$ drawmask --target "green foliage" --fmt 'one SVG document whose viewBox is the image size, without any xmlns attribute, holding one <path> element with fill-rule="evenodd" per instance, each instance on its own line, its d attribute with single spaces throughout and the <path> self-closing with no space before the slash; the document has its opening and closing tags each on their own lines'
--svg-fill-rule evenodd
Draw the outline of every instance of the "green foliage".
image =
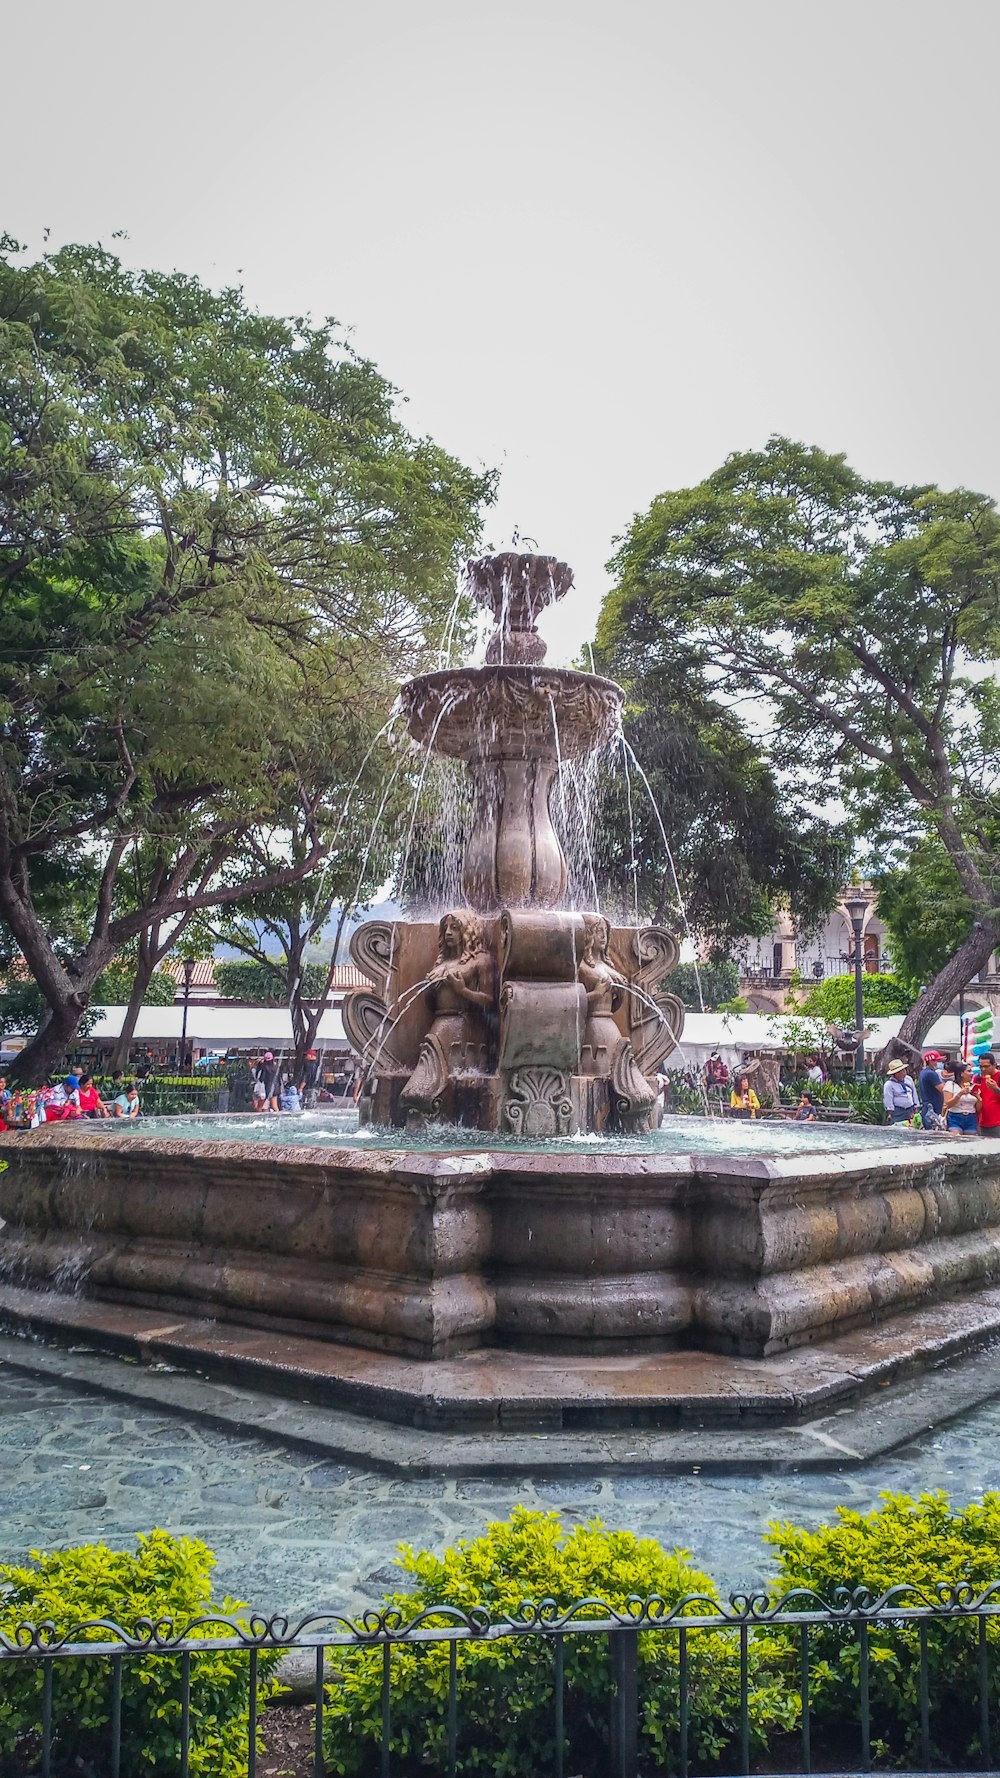
<svg viewBox="0 0 1000 1778">
<path fill-rule="evenodd" d="M 169 939 L 173 921 L 305 878 L 322 860 L 330 823 L 392 704 L 399 678 L 432 648 L 453 602 L 456 569 L 478 536 L 480 507 L 493 484 L 402 424 L 391 384 L 352 350 L 335 323 L 258 315 L 237 288 L 215 292 L 184 274 L 132 271 L 100 247 L 72 246 L 27 265 L 7 240 L 0 249 L 0 829 L 6 875 L 5 918 L 56 1018 L 34 1053 L 46 1056 L 70 1039 L 102 969 L 154 927 Z M 58 872 L 70 886 L 89 880 L 86 917 L 63 944 L 44 918 Z M 309 840 L 300 854 L 286 844 L 294 817 Z"/>
<path fill-rule="evenodd" d="M 597 1520 L 564 1533 L 557 1515 L 517 1508 L 506 1522 L 491 1524 L 483 1536 L 448 1550 L 442 1559 L 404 1547 L 400 1561 L 414 1586 L 391 1600 L 405 1620 L 446 1605 L 515 1614 L 523 1601 L 551 1598 L 564 1607 L 590 1597 L 622 1609 L 631 1595 L 659 1594 L 669 1605 L 690 1593 L 701 1595 L 709 1612 L 717 1599 L 710 1579 L 690 1566 L 686 1551 L 665 1552 L 655 1541 L 604 1529 Z M 458 1643 L 458 1768 L 469 1778 L 523 1778 L 523 1773 L 551 1769 L 554 1749 L 552 1649 L 539 1639 Z M 444 1643 L 398 1647 L 393 1656 L 393 1765 L 402 1775 L 445 1770 L 449 1648 Z M 338 1774 L 359 1774 L 370 1770 L 380 1731 L 381 1649 L 335 1650 L 339 1678 L 328 1694 L 325 1723 L 327 1765 Z M 608 1719 L 613 1686 L 604 1638 L 567 1637 L 565 1644 L 567 1770 L 591 1775 L 608 1771 Z M 739 1650 L 732 1637 L 708 1632 L 691 1638 L 689 1674 L 692 1754 L 701 1763 L 714 1763 L 731 1747 L 739 1726 Z M 638 1638 L 640 1734 L 643 1764 L 660 1767 L 676 1745 L 678 1726 L 677 1639 L 641 1632 Z M 797 1720 L 797 1702 L 770 1673 L 763 1644 L 751 1657 L 751 1738 L 761 1747 L 774 1727 L 789 1728 Z M 596 1605 L 580 1615 L 601 1615 Z"/>
<path fill-rule="evenodd" d="M 215 962 L 215 979 L 220 994 L 224 999 L 246 1001 L 257 1005 L 285 1006 L 289 1003 L 286 979 L 286 959 L 277 955 L 269 962 L 246 959 L 220 959 Z M 303 968 L 303 993 L 305 998 L 314 999 L 322 995 L 327 975 L 327 965 L 310 963 Z"/>
<path fill-rule="evenodd" d="M 977 952 L 983 961 L 1000 934 L 1000 777 L 996 768 L 1000 750 L 1000 511 L 979 493 L 870 481 L 851 469 L 843 457 L 775 436 L 762 451 L 737 452 L 698 486 L 663 493 L 633 523 L 612 565 L 617 583 L 605 601 L 598 630 L 598 647 L 630 675 L 711 685 L 715 703 L 755 698 L 770 727 L 770 766 L 785 774 L 804 802 L 842 797 L 854 825 L 883 863 L 897 861 L 899 848 L 931 832 L 945 850 L 981 924 Z M 920 1033 L 952 995 L 944 983 L 915 1008 L 908 1034 Z"/>
<path fill-rule="evenodd" d="M 802 1006 L 808 1014 L 852 1030 L 855 1022 L 855 983 L 852 975 L 830 976 L 811 989 Z M 913 997 L 908 986 L 894 974 L 865 973 L 863 977 L 863 1007 L 866 1020 L 875 1017 L 903 1015 L 910 1009 Z"/>
<path fill-rule="evenodd" d="M 905 1583 L 913 1592 L 900 1603 L 914 1605 L 933 1603 L 938 1582 L 982 1590 L 1000 1575 L 1000 1494 L 988 1492 L 962 1510 L 953 1511 L 946 1494 L 934 1491 L 917 1497 L 882 1493 L 882 1506 L 866 1514 L 838 1507 L 836 1523 L 811 1532 L 784 1523 L 772 1527 L 765 1540 L 779 1553 L 781 1592 L 807 1587 L 831 1605 L 839 1588 L 866 1587 L 874 1596 Z M 927 1638 L 932 1764 L 965 1763 L 984 1754 L 978 1739 L 977 1622 L 959 1619 L 929 1623 Z M 869 1657 L 873 1737 L 895 1763 L 920 1764 L 919 1629 L 913 1620 L 869 1628 Z M 835 1745 L 858 1719 L 860 1650 L 856 1628 L 829 1624 L 814 1631 L 810 1702 L 816 1731 L 829 1733 Z M 985 1619 L 990 1658 L 990 1708 L 994 1716 L 1000 1701 L 1000 1620 Z M 794 1659 L 798 1640 L 789 1635 L 789 1658 Z"/>
<path fill-rule="evenodd" d="M 809 1082 L 804 1075 L 782 1085 L 785 1101 L 795 1104 L 803 1091 L 808 1091 L 814 1101 L 823 1106 L 853 1108 L 859 1122 L 880 1126 L 886 1122 L 883 1098 L 883 1083 L 880 1077 L 872 1076 L 860 1083 L 850 1075 L 844 1075 L 837 1079 L 831 1079 L 819 1085 Z"/>
<path fill-rule="evenodd" d="M 768 1031 L 773 1040 L 795 1056 L 820 1054 L 829 1042 L 825 1018 L 809 1011 L 806 1007 L 799 1009 L 790 997 L 786 997 L 787 1012 L 768 1015 Z"/>
<path fill-rule="evenodd" d="M 894 965 L 898 977 L 912 998 L 943 968 L 972 930 L 975 910 L 944 847 L 932 833 L 921 838 L 901 863 L 889 866 L 874 875 L 879 914 L 889 931 Z"/>
<path fill-rule="evenodd" d="M 236 1601 L 213 1602 L 210 1576 L 215 1558 L 201 1542 L 156 1531 L 138 1537 L 136 1555 L 95 1545 L 48 1554 L 32 1552 L 29 1565 L 0 1567 L 0 1629 L 11 1637 L 19 1623 L 51 1621 L 57 1635 L 70 1632 L 83 1620 L 105 1617 L 132 1631 L 139 1619 L 172 1619 L 177 1634 L 214 1608 L 229 1613 L 243 1609 Z M 190 1767 L 193 1778 L 240 1778 L 246 1771 L 249 1695 L 249 1655 L 240 1652 L 211 1652 L 191 1659 Z M 174 1778 L 178 1768 L 180 1715 L 180 1659 L 153 1655 L 123 1662 L 121 1770 L 132 1778 Z M 53 1778 L 67 1778 L 82 1771 L 107 1772 L 112 1700 L 112 1666 L 107 1659 L 85 1659 L 53 1663 Z M 13 1777 L 24 1772 L 36 1744 L 42 1704 L 43 1664 L 34 1660 L 4 1665 L 4 1708 L 0 1716 L 0 1769 Z M 269 1692 L 268 1678 L 280 1656 L 263 1650 L 258 1657 L 264 1698 Z M 73 1639 L 107 1641 L 106 1632 L 97 1629 Z M 186 1631 L 194 1638 L 212 1635 L 210 1626 Z"/>
<path fill-rule="evenodd" d="M 760 745 L 750 737 L 731 708 L 714 696 L 695 661 L 680 669 L 673 658 L 665 667 L 655 659 L 632 628 L 614 631 L 604 625 L 594 665 L 626 686 L 624 734 L 646 777 L 648 790 L 635 768 L 617 757 L 598 784 L 594 859 L 604 898 L 655 920 L 677 926 L 679 919 L 674 872 L 676 868 L 689 924 L 721 954 L 738 938 L 770 932 L 778 905 L 789 904 L 802 930 L 815 925 L 831 906 L 847 860 L 848 838 L 809 810 L 795 790 L 782 782 Z M 665 829 L 674 867 L 662 842 Z"/>
<path fill-rule="evenodd" d="M 679 963 L 664 981 L 665 990 L 677 995 L 688 1009 L 694 1011 L 700 1010 L 699 981 L 706 1011 L 714 1011 L 735 1000 L 739 993 L 739 972 L 737 964 L 728 958 L 697 964 L 689 962 Z"/>
<path fill-rule="evenodd" d="M 0 1034 L 15 1034 L 29 1036 L 39 1030 L 47 1015 L 48 1009 L 43 996 L 34 981 L 10 981 L 0 996 Z M 79 1037 L 87 1037 L 97 1021 L 98 1012 L 89 1008 L 81 1017 L 78 1028 Z"/>
<path fill-rule="evenodd" d="M 134 971 L 117 965 L 105 970 L 98 979 L 93 990 L 94 1000 L 100 1005 L 128 1005 L 134 985 Z M 177 991 L 177 982 L 166 970 L 157 970 L 152 975 L 143 996 L 143 1005 L 164 1007 L 173 1004 Z"/>
<path fill-rule="evenodd" d="M 705 1095 L 698 1087 L 691 1087 L 688 1083 L 685 1070 L 678 1068 L 666 1070 L 669 1088 L 665 1101 L 665 1115 L 706 1115 Z"/>
</svg>

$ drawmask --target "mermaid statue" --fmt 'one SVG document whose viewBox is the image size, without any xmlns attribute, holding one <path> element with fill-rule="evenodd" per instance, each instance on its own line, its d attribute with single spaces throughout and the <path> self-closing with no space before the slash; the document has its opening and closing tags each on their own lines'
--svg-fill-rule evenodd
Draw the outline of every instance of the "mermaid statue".
<svg viewBox="0 0 1000 1778">
<path fill-rule="evenodd" d="M 450 1080 L 466 1075 L 484 1073 L 489 1067 L 490 1025 L 496 1002 L 494 964 L 484 942 L 482 920 L 471 910 L 465 909 L 445 914 L 440 920 L 437 960 L 427 976 L 423 992 L 433 1012 L 432 1024 L 421 1044 L 416 1065 L 400 1096 L 411 1121 L 442 1115 L 443 1096 Z"/>
<path fill-rule="evenodd" d="M 611 1079 L 614 1120 L 623 1128 L 633 1131 L 649 1129 L 657 1094 L 640 1069 L 630 1038 L 624 1035 L 615 1017 L 628 992 L 628 981 L 612 964 L 608 954 L 611 935 L 609 922 L 601 915 L 585 914 L 583 954 L 578 969 L 578 979 L 586 991 L 587 1011 L 581 1054 L 581 1071 L 587 1075 Z"/>
</svg>

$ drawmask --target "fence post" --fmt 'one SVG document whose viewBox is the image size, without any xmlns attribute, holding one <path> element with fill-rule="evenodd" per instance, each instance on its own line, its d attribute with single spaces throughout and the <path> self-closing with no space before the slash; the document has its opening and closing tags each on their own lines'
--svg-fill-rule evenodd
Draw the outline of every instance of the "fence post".
<svg viewBox="0 0 1000 1778">
<path fill-rule="evenodd" d="M 608 1637 L 615 1683 L 611 1712 L 611 1771 L 614 1778 L 637 1778 L 638 1750 L 638 1631 L 629 1629 L 615 1629 Z"/>
</svg>

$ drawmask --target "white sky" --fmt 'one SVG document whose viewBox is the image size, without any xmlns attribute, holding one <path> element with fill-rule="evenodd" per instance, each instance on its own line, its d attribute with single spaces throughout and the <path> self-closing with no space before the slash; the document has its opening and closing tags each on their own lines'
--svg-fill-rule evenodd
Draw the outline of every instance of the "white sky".
<svg viewBox="0 0 1000 1778">
<path fill-rule="evenodd" d="M 758 445 L 775 429 L 838 450 L 868 473 L 1000 491 L 996 209 L 1000 8 L 983 0 L 442 0 L 286 0 L 286 5 L 37 0 L 6 12 L 3 30 L 5 154 L 0 222 L 39 251 L 45 225 L 55 241 L 127 235 L 125 258 L 244 284 L 251 302 L 277 312 L 333 313 L 409 397 L 408 423 L 467 459 L 502 469 L 501 503 L 487 524 L 488 541 L 506 547 L 514 526 L 576 567 L 578 599 L 546 626 L 563 658 L 592 630 L 614 537 L 658 490 L 699 480 L 735 448 Z"/>
</svg>

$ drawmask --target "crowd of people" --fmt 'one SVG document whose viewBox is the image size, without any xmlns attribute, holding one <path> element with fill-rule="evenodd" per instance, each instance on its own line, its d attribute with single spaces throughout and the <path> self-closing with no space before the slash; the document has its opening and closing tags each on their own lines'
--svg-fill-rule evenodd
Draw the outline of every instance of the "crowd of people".
<svg viewBox="0 0 1000 1778">
<path fill-rule="evenodd" d="M 934 1050 L 925 1053 L 916 1081 L 905 1062 L 897 1059 L 889 1063 L 883 1090 L 883 1102 L 889 1123 L 1000 1139 L 1000 1074 L 993 1054 L 984 1054 L 973 1062 L 957 1061 Z"/>
<path fill-rule="evenodd" d="M 71 1121 L 82 1119 L 136 1119 L 142 1114 L 138 1090 L 134 1082 L 127 1082 L 121 1073 L 115 1074 L 103 1092 L 99 1090 L 92 1074 L 70 1073 L 50 1085 L 33 1088 L 9 1087 L 5 1077 L 0 1076 L 0 1129 L 36 1128 L 44 1123 Z"/>
<path fill-rule="evenodd" d="M 250 1063 L 252 1082 L 252 1109 L 257 1112 L 297 1112 L 311 1107 L 335 1102 L 339 1098 L 358 1099 L 362 1081 L 361 1069 L 357 1067 L 349 1074 L 325 1075 L 322 1061 L 316 1051 L 310 1050 L 306 1055 L 302 1068 L 295 1072 L 269 1050 Z"/>
</svg>

